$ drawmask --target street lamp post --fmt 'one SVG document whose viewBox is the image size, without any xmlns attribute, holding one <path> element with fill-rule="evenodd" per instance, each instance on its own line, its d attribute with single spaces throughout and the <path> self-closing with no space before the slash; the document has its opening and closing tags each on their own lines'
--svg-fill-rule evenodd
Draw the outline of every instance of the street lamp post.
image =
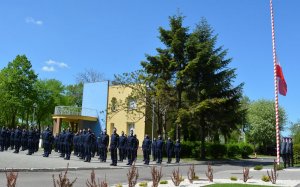
<svg viewBox="0 0 300 187">
<path fill-rule="evenodd" d="M 36 124 L 35 123 L 35 110 L 37 106 L 37 104 L 35 102 L 33 105 L 33 118 L 32 125 Z"/>
<path fill-rule="evenodd" d="M 155 110 L 155 107 L 154 109 L 155 105 L 154 99 L 152 99 L 152 142 L 154 138 L 154 128 L 155 120 L 154 122 L 155 118 L 154 114 Z"/>
</svg>

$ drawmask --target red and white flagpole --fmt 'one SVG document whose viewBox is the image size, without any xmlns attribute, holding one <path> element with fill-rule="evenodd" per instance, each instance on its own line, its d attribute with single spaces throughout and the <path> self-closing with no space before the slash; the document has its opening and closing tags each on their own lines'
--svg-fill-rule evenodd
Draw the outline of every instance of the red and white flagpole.
<svg viewBox="0 0 300 187">
<path fill-rule="evenodd" d="M 275 94 L 275 106 L 276 124 L 276 145 L 277 157 L 277 161 L 276 159 L 278 166 L 280 163 L 280 144 L 279 119 L 279 109 L 278 94 L 278 90 L 277 77 L 276 68 L 277 60 L 275 44 L 275 37 L 274 20 L 273 7 L 272 0 L 270 0 L 271 21 L 272 31 L 272 48 L 273 56 L 274 72 L 274 76 Z"/>
</svg>

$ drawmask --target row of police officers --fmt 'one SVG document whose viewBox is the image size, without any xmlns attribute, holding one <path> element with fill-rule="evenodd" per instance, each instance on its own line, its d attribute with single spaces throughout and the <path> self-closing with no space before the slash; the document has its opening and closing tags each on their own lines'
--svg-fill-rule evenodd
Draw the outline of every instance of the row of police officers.
<svg viewBox="0 0 300 187">
<path fill-rule="evenodd" d="M 105 128 L 97 138 L 90 128 L 86 132 L 85 128 L 74 134 L 69 130 L 62 130 L 62 132 L 54 137 L 53 142 L 55 151 L 60 153 L 60 156 L 67 160 L 70 159 L 72 147 L 74 151 L 74 155 L 78 157 L 86 162 L 90 162 L 92 157 L 98 156 L 99 162 L 106 162 L 107 158 L 107 153 L 110 152 L 112 164 L 110 165 L 116 166 L 118 161 L 122 162 L 127 159 L 127 165 L 132 165 L 136 161 L 138 148 L 139 148 L 139 141 L 133 131 L 134 130 L 130 130 L 130 133 L 127 137 L 122 130 L 119 136 L 115 127 L 110 137 L 107 133 Z M 152 142 L 147 134 L 142 143 L 143 158 L 144 164 L 149 164 L 151 152 L 153 157 L 153 161 L 155 161 L 160 165 L 162 162 L 163 149 L 165 149 L 167 154 L 168 159 L 167 163 L 170 163 L 174 152 L 176 159 L 176 163 L 179 163 L 180 159 L 180 152 L 181 148 L 178 139 L 175 143 L 169 138 L 165 143 L 163 140 L 161 136 L 160 136 Z M 43 133 L 44 156 L 48 156 L 51 151 L 51 133 L 48 128 Z"/>
<path fill-rule="evenodd" d="M 292 138 L 288 137 L 283 137 L 281 141 L 280 148 L 280 154 L 282 158 L 284 164 L 284 168 L 286 168 L 287 164 L 289 168 L 291 165 L 292 167 L 294 166 L 293 151 L 293 145 Z"/>
<path fill-rule="evenodd" d="M 111 136 L 110 137 L 107 133 L 105 128 L 98 137 L 89 129 L 87 130 L 83 129 L 73 135 L 72 131 L 68 128 L 67 130 L 64 129 L 54 137 L 52 131 L 47 127 L 41 134 L 43 149 L 44 147 L 44 157 L 49 157 L 54 147 L 55 152 L 59 152 L 61 157 L 69 161 L 73 150 L 75 155 L 86 162 L 90 162 L 92 157 L 97 156 L 100 162 L 106 162 L 107 158 L 107 153 L 110 152 L 112 164 L 110 165 L 116 166 L 118 161 L 122 162 L 127 159 L 127 165 L 131 165 L 136 161 L 139 145 L 139 141 L 131 129 L 130 133 L 127 137 L 122 130 L 120 137 L 117 133 L 117 129 L 115 127 Z M 0 151 L 8 150 L 8 148 L 15 149 L 14 153 L 19 153 L 20 150 L 28 150 L 27 155 L 32 155 L 33 153 L 38 151 L 40 134 L 37 128 L 30 127 L 29 130 L 23 129 L 21 130 L 18 125 L 15 130 L 4 127 L 0 130 Z M 153 161 L 159 164 L 162 163 L 163 150 L 165 150 L 168 159 L 166 163 L 171 163 L 172 158 L 175 153 L 176 163 L 179 163 L 180 159 L 180 143 L 178 140 L 174 143 L 169 137 L 165 143 L 160 135 L 157 140 L 151 140 L 147 134 L 145 136 L 141 146 L 143 154 L 143 158 L 144 164 L 149 164 L 150 160 L 150 155 L 152 154 Z"/>
<path fill-rule="evenodd" d="M 21 129 L 18 125 L 15 129 L 10 129 L 6 127 L 2 127 L 0 131 L 0 150 L 1 152 L 6 151 L 10 148 L 12 151 L 14 148 L 14 153 L 19 153 L 20 149 L 22 151 L 28 150 L 28 151 L 27 155 L 31 155 L 36 152 L 37 152 L 39 148 L 40 134 L 38 129 L 31 126 L 29 130 L 25 129 Z"/>
</svg>

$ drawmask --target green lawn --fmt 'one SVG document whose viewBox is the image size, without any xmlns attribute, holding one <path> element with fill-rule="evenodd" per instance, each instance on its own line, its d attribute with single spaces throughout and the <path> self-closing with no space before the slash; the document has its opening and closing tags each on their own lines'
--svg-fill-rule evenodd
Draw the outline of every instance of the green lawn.
<svg viewBox="0 0 300 187">
<path fill-rule="evenodd" d="M 232 184 L 228 183 L 230 184 L 215 184 L 209 185 L 207 186 L 216 187 L 241 187 L 239 186 L 243 187 L 245 186 L 254 187 L 273 187 L 271 186 L 261 185 L 257 185 L 243 184 L 234 184 L 230 183 Z"/>
</svg>

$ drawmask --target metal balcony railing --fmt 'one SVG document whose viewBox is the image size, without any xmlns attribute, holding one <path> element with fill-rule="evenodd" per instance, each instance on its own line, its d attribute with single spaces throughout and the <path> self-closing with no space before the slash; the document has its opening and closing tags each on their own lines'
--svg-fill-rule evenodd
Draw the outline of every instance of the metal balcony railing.
<svg viewBox="0 0 300 187">
<path fill-rule="evenodd" d="M 55 108 L 54 115 L 64 115 L 81 116 L 86 116 L 98 118 L 97 110 L 95 109 L 86 108 L 70 106 L 56 106 Z"/>
</svg>

